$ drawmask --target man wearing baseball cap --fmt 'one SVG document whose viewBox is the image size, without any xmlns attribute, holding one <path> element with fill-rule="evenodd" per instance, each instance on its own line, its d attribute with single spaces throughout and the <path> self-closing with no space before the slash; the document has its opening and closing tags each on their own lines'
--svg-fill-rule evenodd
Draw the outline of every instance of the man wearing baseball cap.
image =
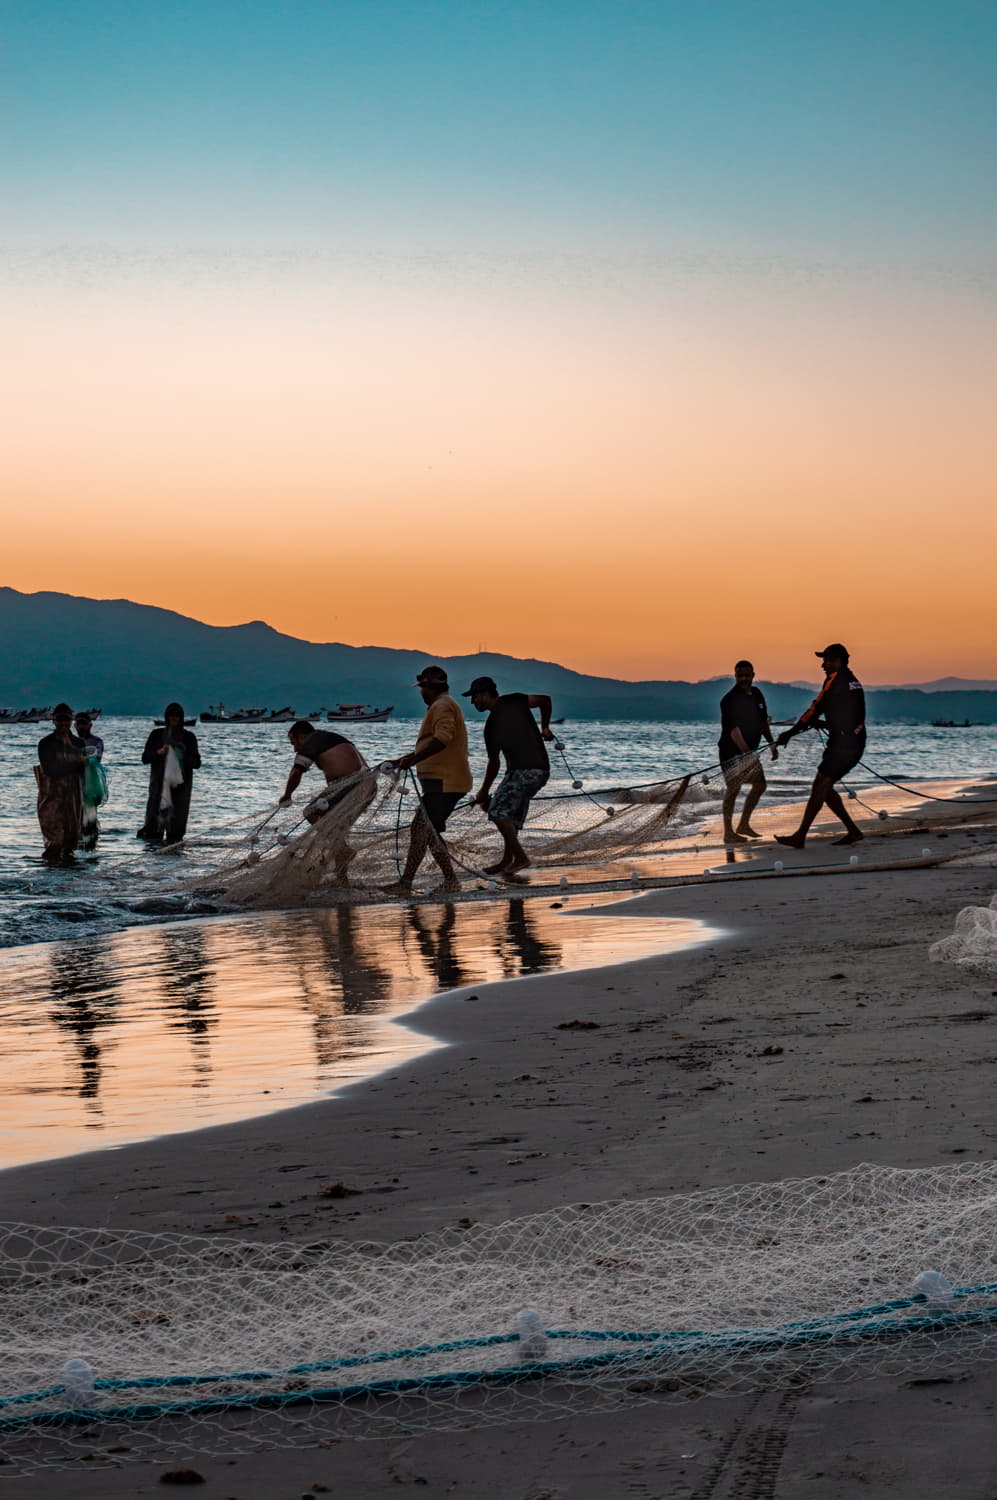
<svg viewBox="0 0 997 1500">
<path fill-rule="evenodd" d="M 825 804 L 845 826 L 845 835 L 833 842 L 849 846 L 862 840 L 863 834 L 849 816 L 834 784 L 856 766 L 864 754 L 866 742 L 864 690 L 849 667 L 849 652 L 839 641 L 817 651 L 815 655 L 822 660 L 825 682 L 819 694 L 794 725 L 777 736 L 776 745 L 782 747 L 794 736 L 806 730 L 823 727 L 827 735 L 825 747 L 799 827 L 791 836 L 777 836 L 777 842 L 791 848 L 803 849 L 808 831 L 820 810 Z"/>
<path fill-rule="evenodd" d="M 492 677 L 482 676 L 475 679 L 462 696 L 469 697 L 477 711 L 489 714 L 484 726 L 484 737 L 488 758 L 485 775 L 475 799 L 501 834 L 504 846 L 502 857 L 485 871 L 510 877 L 530 862 L 517 837 L 524 824 L 531 799 L 548 780 L 550 768 L 544 740 L 554 740 L 550 725 L 552 705 L 549 695 L 517 693 L 500 694 Z M 500 755 L 505 759 L 506 772 L 495 794 L 489 793 L 500 767 Z M 541 722 L 538 728 L 533 709 L 539 709 Z"/>
<path fill-rule="evenodd" d="M 467 731 L 461 708 L 450 694 L 447 673 L 443 667 L 433 664 L 418 673 L 416 683 L 427 709 L 418 733 L 415 750 L 391 763 L 399 770 L 417 766 L 420 785 L 420 806 L 411 825 L 409 847 L 403 872 L 398 881 L 385 889 L 388 894 L 409 894 L 418 867 L 428 850 L 443 873 L 443 890 L 454 892 L 460 889 L 449 852 L 442 836 L 449 817 L 460 798 L 470 790 L 473 781 L 468 758 Z"/>
</svg>

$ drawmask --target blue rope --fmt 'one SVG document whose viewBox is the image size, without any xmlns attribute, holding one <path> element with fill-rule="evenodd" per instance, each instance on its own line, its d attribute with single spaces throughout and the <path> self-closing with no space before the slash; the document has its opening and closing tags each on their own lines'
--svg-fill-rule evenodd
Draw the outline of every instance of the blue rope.
<svg viewBox="0 0 997 1500">
<path fill-rule="evenodd" d="M 548 1330 L 545 1336 L 551 1340 L 622 1344 L 629 1347 L 567 1359 L 531 1361 L 486 1370 L 452 1371 L 435 1375 L 402 1377 L 303 1391 L 268 1392 L 182 1401 L 163 1401 L 34 1413 L 0 1418 L 0 1432 L 36 1427 L 56 1427 L 94 1421 L 141 1421 L 171 1415 L 216 1412 L 231 1409 L 276 1409 L 304 1401 L 325 1402 L 488 1383 L 504 1383 L 543 1376 L 570 1374 L 617 1364 L 630 1371 L 636 1359 L 649 1362 L 663 1353 L 691 1354 L 724 1350 L 734 1355 L 761 1354 L 796 1348 L 824 1348 L 838 1341 L 877 1340 L 997 1323 L 997 1305 L 959 1311 L 930 1311 L 899 1324 L 890 1314 L 928 1302 L 922 1293 L 860 1309 L 798 1320 L 769 1329 L 640 1331 L 586 1330 Z M 463 1339 L 297 1365 L 285 1371 L 255 1371 L 94 1381 L 95 1390 L 163 1390 L 225 1382 L 259 1382 L 308 1373 L 326 1372 L 519 1342 L 519 1334 L 511 1333 Z M 54 1386 L 0 1400 L 0 1409 L 39 1402 L 64 1393 L 65 1386 Z M 953 1299 L 997 1293 L 997 1283 L 954 1289 Z"/>
</svg>

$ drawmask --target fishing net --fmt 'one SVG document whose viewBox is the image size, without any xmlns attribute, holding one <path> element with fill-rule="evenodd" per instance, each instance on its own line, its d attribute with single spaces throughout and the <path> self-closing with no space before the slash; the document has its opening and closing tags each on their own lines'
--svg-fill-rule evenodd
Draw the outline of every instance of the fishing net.
<svg viewBox="0 0 997 1500">
<path fill-rule="evenodd" d="M 392 1245 L 254 1244 L 112 1231 L 0 1226 L 0 1266 L 8 1335 L 0 1382 L 0 1475 L 81 1457 L 112 1462 L 177 1452 L 216 1453 L 535 1418 L 674 1395 L 736 1393 L 813 1377 L 939 1372 L 997 1352 L 997 1165 L 971 1164 L 917 1171 L 865 1165 L 833 1176 L 707 1191 L 672 1198 L 568 1207 L 500 1224 L 458 1228 Z"/>
<path fill-rule="evenodd" d="M 281 907 L 320 902 L 337 892 L 375 890 L 398 879 L 405 860 L 413 820 L 423 820 L 418 778 L 382 767 L 347 776 L 306 803 L 279 807 L 254 826 L 230 831 L 229 856 L 199 879 L 199 886 L 232 905 Z M 577 787 L 566 793 L 535 797 L 520 839 L 532 865 L 549 871 L 586 866 L 619 876 L 631 856 L 664 853 L 677 828 L 684 832 L 715 811 L 726 782 L 718 766 L 636 789 L 622 788 L 589 794 Z M 417 884 L 426 885 L 440 878 L 432 850 L 445 848 L 459 876 L 487 882 L 486 866 L 501 852 L 501 842 L 492 824 L 470 797 L 452 812 L 443 839 L 424 823 L 430 846 Z"/>
<path fill-rule="evenodd" d="M 997 894 L 987 907 L 965 907 L 958 912 L 953 933 L 930 946 L 929 956 L 934 961 L 946 961 L 989 974 L 997 973 Z"/>
</svg>

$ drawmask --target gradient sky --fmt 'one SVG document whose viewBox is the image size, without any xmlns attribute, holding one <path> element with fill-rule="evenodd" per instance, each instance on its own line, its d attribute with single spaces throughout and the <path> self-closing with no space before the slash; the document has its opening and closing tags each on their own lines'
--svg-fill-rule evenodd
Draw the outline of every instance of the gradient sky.
<svg viewBox="0 0 997 1500">
<path fill-rule="evenodd" d="M 0 584 L 158 603 L 218 624 L 259 618 L 300 637 L 460 653 L 484 647 L 624 677 L 703 677 L 749 654 L 763 677 L 813 677 L 813 648 L 843 638 L 869 682 L 996 675 L 997 391 L 997 7 L 989 0 L 683 0 L 512 0 L 284 0 L 4 0 L 0 7 L 0 149 L 5 545 Z"/>
</svg>

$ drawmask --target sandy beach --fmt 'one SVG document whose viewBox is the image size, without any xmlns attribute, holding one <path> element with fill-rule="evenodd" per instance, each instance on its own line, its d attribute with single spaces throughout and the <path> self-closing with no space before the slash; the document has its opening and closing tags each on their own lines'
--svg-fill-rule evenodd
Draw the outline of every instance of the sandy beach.
<svg viewBox="0 0 997 1500">
<path fill-rule="evenodd" d="M 988 903 L 997 883 L 994 826 L 935 829 L 932 844 L 962 858 L 930 867 L 868 870 L 918 854 L 920 834 L 868 837 L 857 868 L 835 850 L 836 873 L 793 875 L 792 853 L 781 876 L 656 889 L 613 911 L 706 920 L 721 932 L 710 944 L 619 966 L 454 991 L 419 1009 L 408 1024 L 449 1044 L 330 1100 L 260 1119 L 0 1173 L 0 1218 L 8 1221 L 176 1232 L 263 1241 L 391 1241 L 565 1206 L 831 1173 L 865 1162 L 905 1168 L 993 1160 L 993 1068 L 997 1060 L 997 979 L 928 959 L 929 944 L 950 933 L 959 908 Z M 388 1496 L 411 1484 L 422 1493 L 514 1500 L 586 1500 L 609 1496 L 786 1499 L 859 1495 L 993 1499 L 997 1484 L 993 1428 L 997 1365 L 976 1361 L 945 1378 L 828 1380 L 792 1393 L 656 1401 L 630 1410 L 305 1449 L 275 1450 L 229 1460 L 178 1450 L 175 1464 L 78 1461 L 72 1469 L 7 1480 L 0 1494 L 88 1499 L 160 1493 L 164 1470 L 188 1465 L 202 1475 L 205 1500 L 266 1500 L 310 1494 Z M 807 850 L 807 864 L 833 858 L 820 837 Z M 358 1191 L 331 1197 L 338 1182 Z"/>
</svg>

